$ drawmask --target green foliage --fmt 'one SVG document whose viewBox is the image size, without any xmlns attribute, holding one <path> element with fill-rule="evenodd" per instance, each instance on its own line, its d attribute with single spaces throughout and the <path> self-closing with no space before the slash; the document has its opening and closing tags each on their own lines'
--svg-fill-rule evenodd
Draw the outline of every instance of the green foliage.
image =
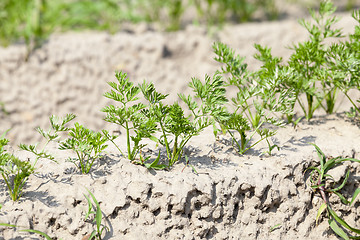
<svg viewBox="0 0 360 240">
<path fill-rule="evenodd" d="M 254 15 L 256 11 L 263 13 L 266 17 L 268 19 L 272 20 L 277 19 L 279 14 L 275 1 L 271 0 L 258 0 L 254 1 L 242 0 L 194 0 L 194 4 L 197 10 L 198 15 L 198 19 L 206 21 L 209 25 L 218 24 L 222 24 L 229 20 L 229 16 L 233 21 L 240 22 L 246 22 L 254 20 Z"/>
<path fill-rule="evenodd" d="M 254 72 L 249 72 L 243 58 L 236 56 L 233 50 L 220 43 L 214 44 L 215 60 L 225 65 L 221 68 L 221 73 L 229 76 L 227 84 L 238 88 L 237 97 L 232 99 L 235 109 L 228 121 L 229 129 L 236 130 L 241 136 L 239 148 L 245 150 L 243 145 L 247 143 L 245 132 L 254 129 L 262 138 L 266 139 L 274 133 L 270 131 L 261 132 L 257 127 L 268 122 L 277 126 L 282 124 L 278 117 L 270 116 L 268 112 L 277 113 L 287 117 L 288 122 L 297 124 L 301 117 L 295 120 L 293 110 L 297 102 L 305 114 L 306 119 L 310 120 L 317 109 L 322 107 L 329 115 L 335 111 L 335 105 L 339 90 L 343 92 L 352 104 L 354 110 L 360 111 L 360 109 L 348 93 L 351 89 L 360 90 L 360 55 L 358 50 L 360 46 L 360 25 L 355 27 L 355 32 L 349 35 L 349 39 L 343 43 L 339 41 L 331 44 L 326 44 L 330 38 L 339 40 L 343 36 L 341 30 L 333 27 L 339 18 L 332 16 L 336 8 L 330 1 L 324 1 L 320 3 L 319 11 L 310 10 L 313 21 L 300 20 L 300 24 L 306 28 L 310 35 L 308 40 L 295 44 L 292 49 L 293 53 L 285 64 L 281 58 L 273 56 L 270 48 L 255 44 L 258 53 L 253 56 L 262 63 L 261 68 Z M 353 18 L 360 24 L 360 10 L 353 12 Z M 233 122 L 242 121 L 241 127 Z"/>
<path fill-rule="evenodd" d="M 36 164 L 39 159 L 44 158 L 51 159 L 49 160 L 55 161 L 53 156 L 45 151 L 45 150 L 47 146 L 51 141 L 55 141 L 58 142 L 60 138 L 59 133 L 60 132 L 67 131 L 70 129 L 64 126 L 76 117 L 74 114 L 68 114 L 62 119 L 54 115 L 53 115 L 49 118 L 51 127 L 48 131 L 44 131 L 41 127 L 37 128 L 37 130 L 46 140 L 46 142 L 43 147 L 42 150 L 38 150 L 36 145 L 31 145 L 21 144 L 20 143 L 19 148 L 23 150 L 28 151 L 36 155 L 36 159 L 33 165 L 34 168 Z"/>
<path fill-rule="evenodd" d="M 185 116 L 184 111 L 176 101 L 171 105 L 167 105 L 163 103 L 167 96 L 156 91 L 154 85 L 145 82 L 138 86 L 136 86 L 128 80 L 126 73 L 119 72 L 115 73 L 119 83 L 111 82 L 109 84 L 113 89 L 103 95 L 120 103 L 119 108 L 111 105 L 101 109 L 108 114 L 104 119 L 109 122 L 118 124 L 126 130 L 127 155 L 124 155 L 123 151 L 112 141 L 118 149 L 120 153 L 131 161 L 145 166 L 149 168 L 160 169 L 170 167 L 181 158 L 183 150 L 188 141 L 194 136 L 199 134 L 203 129 L 211 123 L 205 115 L 200 113 L 197 104 L 192 100 L 191 96 L 179 95 L 189 107 L 192 113 L 192 116 Z M 145 145 L 140 142 L 146 138 L 152 140 L 166 148 L 168 165 L 163 164 L 159 164 L 160 155 L 151 163 L 147 163 L 150 157 L 144 158 L 141 154 L 141 150 Z M 147 105 L 140 103 L 139 93 L 141 92 Z M 111 136 L 107 131 L 103 131 L 106 137 L 111 140 Z M 155 133 L 159 133 L 157 138 Z M 136 159 L 139 154 L 139 160 Z"/>
<path fill-rule="evenodd" d="M 3 178 L 5 182 L 9 192 L 9 194 L 12 200 L 15 201 L 19 200 L 22 194 L 23 188 L 28 178 L 36 170 L 32 166 L 30 162 L 21 160 L 13 155 L 7 153 L 3 153 L 0 157 L 0 171 Z"/>
<path fill-rule="evenodd" d="M 354 112 L 358 114 L 360 113 L 360 109 L 353 99 L 348 94 L 349 90 L 354 89 L 360 90 L 360 54 L 358 50 L 360 47 L 360 10 L 357 10 L 352 13 L 352 16 L 358 24 L 355 28 L 354 33 L 350 34 L 347 41 L 338 43 L 334 43 L 330 46 L 328 60 L 329 58 L 329 63 L 330 73 L 333 77 L 333 81 L 336 87 L 340 89 L 348 99 L 352 103 Z M 359 100 L 356 101 L 359 103 Z"/>
<path fill-rule="evenodd" d="M 259 51 L 254 57 L 263 63 L 262 69 L 255 74 L 261 85 L 266 86 L 268 81 L 272 81 L 271 85 L 275 88 L 275 93 L 280 93 L 282 89 L 292 93 L 304 113 L 307 120 L 312 119 L 314 112 L 319 108 L 323 108 L 329 115 L 335 111 L 335 105 L 339 90 L 345 94 L 353 105 L 354 109 L 359 110 L 354 101 L 348 96 L 348 91 L 352 89 L 359 89 L 359 70 L 360 56 L 358 52 L 360 35 L 359 25 L 355 27 L 355 32 L 349 36 L 349 40 L 342 42 L 339 41 L 343 36 L 340 29 L 334 28 L 334 24 L 338 21 L 337 17 L 332 16 L 336 8 L 330 1 L 322 1 L 320 5 L 319 11 L 310 10 L 313 21 L 300 20 L 300 24 L 306 28 L 310 35 L 308 40 L 295 44 L 292 49 L 293 51 L 287 63 L 283 63 L 281 58 L 272 56 L 271 49 L 255 44 L 255 48 Z M 285 112 L 288 122 L 298 123 L 298 120 L 293 120 L 293 114 Z M 360 23 L 360 15 L 359 11 L 354 11 L 353 15 L 354 19 Z M 331 44 L 326 43 L 330 38 L 334 40 L 339 40 Z M 292 110 L 295 105 L 295 101 L 289 106 Z M 305 101 L 301 98 L 305 95 Z M 243 74 L 245 79 L 247 76 Z"/>
<path fill-rule="evenodd" d="M 0 137 L 0 172 L 5 182 L 9 192 L 10 197 L 13 201 L 17 201 L 21 197 L 24 186 L 29 176 L 34 172 L 34 168 L 29 161 L 23 161 L 13 155 L 8 153 L 4 148 L 7 144 L 9 142 L 8 139 L 4 138 L 5 134 Z"/>
<path fill-rule="evenodd" d="M 68 158 L 68 161 L 72 162 L 81 172 L 83 174 L 89 173 L 95 161 L 99 158 L 101 153 L 109 146 L 105 144 L 108 140 L 105 136 L 98 132 L 94 132 L 90 130 L 76 122 L 72 128 L 69 128 L 68 133 L 69 138 L 64 141 L 60 142 L 59 150 L 73 150 L 76 154 L 78 158 Z"/>
<path fill-rule="evenodd" d="M 271 227 L 270 226 L 269 232 L 272 232 L 280 228 L 281 228 L 282 224 L 277 224 L 275 225 Z"/>
<path fill-rule="evenodd" d="M 45 26 L 43 24 L 43 14 L 46 7 L 46 2 L 41 0 L 19 1 L 9 0 L 5 0 L 0 2 L 0 21 L 2 26 L 0 32 L 0 43 L 3 45 L 8 45 L 13 41 L 23 37 L 25 41 L 29 48 L 38 46 L 46 35 L 44 31 Z"/>
<path fill-rule="evenodd" d="M 296 90 L 297 95 L 304 93 L 306 94 L 307 108 L 301 101 L 299 97 L 297 99 L 304 112 L 305 116 L 308 120 L 312 118 L 315 110 L 321 106 L 328 113 L 333 113 L 337 94 L 337 88 L 333 83 L 331 74 L 329 73 L 327 56 L 330 52 L 324 42 L 328 38 L 342 38 L 341 29 L 332 29 L 333 25 L 338 21 L 338 18 L 330 16 L 335 12 L 336 9 L 330 1 L 324 1 L 320 3 L 320 8 L 318 13 L 310 9 L 310 13 L 315 23 L 313 24 L 304 20 L 300 20 L 300 24 L 306 28 L 310 34 L 310 39 L 304 42 L 299 43 L 293 47 L 294 53 L 292 54 L 288 63 L 291 68 L 296 72 L 297 78 L 293 81 L 287 82 L 288 86 Z M 321 104 L 325 100 L 325 105 Z"/>
<path fill-rule="evenodd" d="M 115 144 L 121 154 L 125 157 L 132 161 L 134 161 L 136 157 L 145 145 L 140 143 L 143 138 L 150 138 L 152 134 L 156 131 L 156 125 L 154 121 L 146 117 L 142 112 L 146 106 L 141 103 L 136 103 L 139 99 L 138 95 L 141 91 L 139 87 L 134 85 L 129 80 L 126 73 L 118 72 L 115 75 L 119 83 L 113 82 L 107 83 L 112 87 L 111 91 L 104 94 L 105 97 L 112 99 L 120 103 L 120 106 L 109 105 L 101 110 L 107 114 L 104 120 L 119 125 L 126 130 L 127 148 L 127 155 L 124 155 L 123 151 L 114 143 L 113 139 L 107 131 L 103 131 L 104 135 Z"/>
<path fill-rule="evenodd" d="M 197 135 L 206 127 L 210 125 L 210 122 L 207 117 L 202 114 L 199 114 L 199 110 L 196 104 L 189 95 L 188 97 L 180 93 L 179 96 L 189 107 L 192 112 L 192 116 L 185 116 L 184 112 L 177 102 L 171 105 L 165 105 L 162 101 L 168 96 L 157 92 L 153 84 L 148 84 L 144 82 L 140 87 L 145 99 L 148 101 L 149 106 L 144 112 L 147 118 L 157 123 L 157 127 L 160 132 L 160 138 L 152 137 L 151 139 L 164 146 L 165 146 L 167 154 L 167 158 L 169 162 L 168 166 L 170 167 L 181 158 L 185 146 L 192 137 Z"/>
<path fill-rule="evenodd" d="M 221 69 L 220 74 L 228 76 L 227 83 L 222 82 L 220 89 L 224 89 L 225 86 L 234 86 L 238 91 L 235 97 L 231 99 L 233 111 L 229 112 L 223 107 L 220 113 L 221 117 L 213 116 L 216 121 L 220 124 L 221 128 L 230 134 L 241 155 L 263 140 L 267 141 L 269 155 L 276 145 L 272 145 L 269 141 L 269 138 L 275 135 L 276 131 L 272 130 L 269 126 L 283 126 L 284 123 L 280 116 L 276 116 L 277 113 L 281 115 L 291 115 L 295 100 L 293 91 L 289 89 L 285 89 L 282 81 L 284 77 L 291 74 L 288 70 L 279 68 L 277 64 L 282 59 L 272 58 L 269 49 L 255 45 L 261 54 L 254 56 L 265 63 L 259 71 L 249 72 L 243 58 L 235 55 L 234 51 L 224 44 L 220 43 L 215 43 L 213 47 L 216 55 L 215 60 L 225 65 Z M 250 144 L 255 134 L 259 136 L 258 140 Z M 238 141 L 233 131 L 238 133 L 240 140 Z M 222 90 L 222 97 L 225 97 L 225 91 Z M 211 102 L 207 104 L 211 107 Z M 194 89 L 198 92 L 200 90 Z"/>
<path fill-rule="evenodd" d="M 159 22 L 168 30 L 172 31 L 181 29 L 181 22 L 185 11 L 194 6 L 197 10 L 199 20 L 204 21 L 210 25 L 221 23 L 221 24 L 230 19 L 237 21 L 248 21 L 253 20 L 253 14 L 258 10 L 266 15 L 270 19 L 276 19 L 278 16 L 278 10 L 273 0 L 268 0 L 264 1 L 260 0 L 253 1 L 243 0 L 197 0 L 185 2 L 181 0 L 139 0 L 135 1 L 127 0 L 104 0 L 100 1 L 86 0 L 70 0 L 66 1 L 56 0 L 28 0 L 24 1 L 10 0 L 1 0 L 0 5 L 0 44 L 5 46 L 19 40 L 25 41 L 28 48 L 28 55 L 36 48 L 40 46 L 48 37 L 52 32 L 57 31 L 78 30 L 85 29 L 106 30 L 112 32 L 119 31 L 122 22 L 137 22 L 141 21 L 154 22 Z"/>
<path fill-rule="evenodd" d="M 28 55 L 33 50 L 41 45 L 52 32 L 56 30 L 69 30 L 89 28 L 94 29 L 115 31 L 118 29 L 115 23 L 119 22 L 121 14 L 120 8 L 115 1 L 111 0 L 98 1 L 82 0 L 61 1 L 59 0 L 28 0 L 24 1 L 8 0 L 2 0 L 0 3 L 0 34 L 0 45 L 7 45 L 18 40 L 24 40 L 28 48 Z"/>
<path fill-rule="evenodd" d="M 91 236 L 87 239 L 91 240 L 93 239 L 100 240 L 102 239 L 102 235 L 104 231 L 109 231 L 108 227 L 102 224 L 102 213 L 99 202 L 97 200 L 93 194 L 88 190 L 87 190 L 90 196 L 84 195 L 88 202 L 88 210 L 85 217 L 85 221 L 89 218 L 92 213 L 94 216 L 94 218 L 93 222 L 97 223 L 96 224 L 96 229 L 92 231 Z M 95 205 L 95 208 L 92 206 Z"/>
<path fill-rule="evenodd" d="M 315 193 L 319 193 L 324 202 L 319 209 L 316 218 L 317 223 L 323 211 L 327 210 L 327 215 L 330 228 L 340 237 L 344 239 L 349 239 L 348 234 L 342 229 L 346 229 L 359 235 L 355 237 L 351 236 L 349 237 L 359 239 L 360 229 L 353 228 L 347 224 L 345 220 L 338 216 L 334 210 L 333 210 L 329 201 L 329 195 L 334 194 L 338 196 L 343 204 L 351 206 L 360 192 L 360 188 L 356 189 L 350 201 L 343 196 L 340 192 L 344 187 L 348 179 L 350 174 L 350 170 L 347 171 L 342 182 L 336 187 L 332 176 L 328 172 L 332 169 L 346 161 L 356 162 L 360 163 L 360 160 L 352 158 L 344 158 L 340 157 L 332 158 L 327 158 L 317 145 L 312 144 L 315 148 L 319 158 L 320 162 L 320 166 L 317 167 L 313 166 L 306 169 L 306 171 L 311 170 L 310 177 L 311 187 Z M 340 228 L 338 224 L 340 224 Z"/>
<path fill-rule="evenodd" d="M 34 173 L 36 168 L 36 164 L 39 159 L 49 159 L 55 161 L 53 156 L 45 151 L 46 147 L 50 141 L 56 141 L 59 137 L 58 132 L 69 130 L 65 126 L 65 124 L 72 120 L 76 116 L 69 114 L 62 120 L 54 116 L 50 117 L 51 128 L 46 133 L 43 129 L 39 128 L 37 130 L 46 140 L 46 142 L 42 149 L 43 150 L 38 150 L 37 145 L 32 145 L 20 144 L 19 148 L 23 150 L 28 151 L 36 155 L 36 160 L 32 163 L 28 160 L 24 161 L 13 155 L 6 152 L 4 148 L 7 144 L 8 140 L 4 138 L 6 131 L 0 138 L 0 171 L 8 189 L 10 197 L 14 201 L 18 201 L 22 194 L 23 188 L 27 181 L 29 176 Z"/>
<path fill-rule="evenodd" d="M 167 30 L 171 31 L 175 31 L 181 29 L 181 18 L 183 14 L 186 9 L 191 3 L 185 4 L 185 2 L 181 0 L 153 0 L 149 1 L 140 1 L 132 2 L 133 8 L 138 10 L 142 14 L 136 18 L 144 20 L 148 22 L 158 22 L 162 24 Z"/>
</svg>

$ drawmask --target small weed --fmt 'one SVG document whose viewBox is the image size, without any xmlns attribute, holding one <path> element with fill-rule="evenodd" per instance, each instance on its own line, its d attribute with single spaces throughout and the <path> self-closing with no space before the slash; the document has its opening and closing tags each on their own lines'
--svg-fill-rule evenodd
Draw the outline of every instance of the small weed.
<svg viewBox="0 0 360 240">
<path fill-rule="evenodd" d="M 277 224 L 274 226 L 270 227 L 269 232 L 272 232 L 280 228 L 281 228 L 282 224 Z"/>
<path fill-rule="evenodd" d="M 96 224 L 96 230 L 93 230 L 92 232 L 87 239 L 88 240 L 96 239 L 97 240 L 101 240 L 104 231 L 108 231 L 108 227 L 103 225 L 102 224 L 102 212 L 99 204 L 97 200 L 93 194 L 87 189 L 88 192 L 90 196 L 84 194 L 84 195 L 88 202 L 88 210 L 86 213 L 84 221 L 87 221 L 91 214 L 94 214 L 94 221 Z M 47 240 L 52 240 L 52 238 L 45 233 L 41 231 L 32 229 L 20 229 L 19 232 L 25 232 L 38 234 L 43 237 Z M 0 226 L 13 228 L 17 229 L 18 228 L 23 228 L 23 227 L 11 224 L 4 223 L 0 223 Z M 96 209 L 94 209 L 93 204 L 94 204 Z M 2 206 L 0 203 L 0 210 Z M 62 240 L 62 238 L 59 239 Z"/>
<path fill-rule="evenodd" d="M 338 216 L 332 208 L 329 199 L 329 194 L 333 194 L 337 195 L 340 199 L 342 203 L 350 206 L 354 201 L 360 192 L 360 188 L 356 189 L 350 201 L 345 198 L 340 192 L 346 184 L 349 177 L 350 171 L 348 171 L 344 177 L 344 179 L 340 185 L 334 186 L 331 182 L 333 178 L 328 172 L 332 169 L 346 161 L 356 162 L 360 163 L 360 160 L 352 158 L 344 158 L 340 157 L 332 158 L 328 159 L 316 144 L 312 144 L 315 148 L 319 158 L 320 162 L 320 167 L 310 167 L 305 170 L 307 171 L 311 170 L 310 177 L 311 187 L 315 193 L 319 193 L 321 197 L 324 202 L 320 207 L 317 214 L 316 219 L 316 223 L 317 223 L 323 211 L 327 210 L 327 217 L 329 218 L 328 222 L 331 229 L 340 237 L 344 239 L 349 239 L 348 234 L 342 229 L 347 229 L 353 233 L 360 234 L 360 229 L 353 228 L 347 224 L 345 220 Z M 359 235 L 355 237 L 351 236 L 349 237 L 358 239 Z"/>
<path fill-rule="evenodd" d="M 96 230 L 93 230 L 88 239 L 89 240 L 93 239 L 100 240 L 102 239 L 102 236 L 104 231 L 108 231 L 108 227 L 103 225 L 102 222 L 102 212 L 99 203 L 93 194 L 88 190 L 87 190 L 90 196 L 84 195 L 88 202 L 88 210 L 85 217 L 85 221 L 88 219 L 91 214 L 94 214 L 94 221 L 96 224 Z M 95 205 L 95 209 L 93 206 L 93 203 Z"/>
<path fill-rule="evenodd" d="M 185 159 L 186 159 L 184 168 L 182 169 L 182 173 L 184 171 L 186 167 L 190 166 L 195 174 L 199 174 L 198 173 L 195 168 L 191 163 L 190 165 L 190 162 L 187 155 L 186 157 L 185 155 Z"/>
</svg>

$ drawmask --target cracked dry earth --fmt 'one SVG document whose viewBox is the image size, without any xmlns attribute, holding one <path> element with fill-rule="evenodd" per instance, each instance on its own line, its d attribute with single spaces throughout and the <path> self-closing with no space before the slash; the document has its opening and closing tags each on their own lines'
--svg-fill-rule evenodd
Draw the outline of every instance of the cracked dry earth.
<svg viewBox="0 0 360 240">
<path fill-rule="evenodd" d="M 307 175 L 303 174 L 305 169 L 318 161 L 315 151 L 307 142 L 316 142 L 328 156 L 343 156 L 360 157 L 357 146 L 360 139 L 360 131 L 358 127 L 347 121 L 341 116 L 331 115 L 327 117 L 317 117 L 311 123 L 303 122 L 295 129 L 290 126 L 280 130 L 275 140 L 283 147 L 272 156 L 257 157 L 266 147 L 261 145 L 245 156 L 238 156 L 226 136 L 216 142 L 210 129 L 193 139 L 185 151 L 198 174 L 181 162 L 170 171 L 151 171 L 133 164 L 115 154 L 109 154 L 101 160 L 90 175 L 81 175 L 75 171 L 72 164 L 64 161 L 67 155 L 52 147 L 52 152 L 58 156 L 59 164 L 43 161 L 39 165 L 38 173 L 30 178 L 21 201 L 13 203 L 7 198 L 3 184 L 0 199 L 4 204 L 0 218 L 0 222 L 9 222 L 22 226 L 47 232 L 52 237 L 67 239 L 80 239 L 90 233 L 95 226 L 83 220 L 87 206 L 87 202 L 84 196 L 87 188 L 95 195 L 99 202 L 105 218 L 103 222 L 110 228 L 104 239 L 301 239 L 337 239 L 329 229 L 325 218 L 315 227 L 315 216 L 322 202 L 306 184 Z M 345 164 L 336 168 L 332 173 L 336 181 L 340 180 L 347 170 L 351 169 L 351 178 L 345 188 L 350 195 L 358 186 L 360 169 L 354 164 Z M 333 197 L 334 207 L 351 225 L 359 227 L 359 199 L 355 202 L 354 207 L 344 207 Z M 10 229 L 2 229 L 3 239 L 32 239 Z M 278 224 L 281 225 L 270 233 L 270 228 Z M 19 153 L 21 157 L 27 157 L 25 153 Z"/>
<path fill-rule="evenodd" d="M 120 157 L 114 147 L 109 147 L 106 154 L 89 175 L 80 175 L 66 159 L 71 153 L 56 150 L 56 146 L 51 146 L 49 151 L 55 154 L 60 164 L 47 161 L 38 162 L 38 172 L 29 178 L 21 201 L 14 203 L 10 200 L 2 180 L 0 186 L 0 201 L 3 205 L 0 214 L 0 221 L 46 232 L 52 239 L 85 239 L 95 226 L 89 221 L 84 221 L 87 202 L 84 196 L 87 187 L 99 201 L 105 218 L 103 222 L 109 229 L 103 239 L 337 239 L 328 226 L 326 217 L 322 217 L 319 225 L 315 226 L 315 217 L 322 200 L 306 185 L 305 169 L 319 162 L 316 153 L 308 142 L 316 143 L 328 156 L 348 156 L 359 158 L 360 128 L 348 120 L 342 112 L 348 110 L 350 105 L 344 100 L 339 106 L 339 114 L 325 116 L 321 112 L 310 122 L 302 121 L 295 130 L 291 125 L 281 129 L 273 140 L 282 148 L 271 156 L 261 155 L 266 146 L 261 144 L 243 156 L 239 156 L 229 143 L 229 136 L 215 140 L 210 129 L 191 140 L 186 149 L 186 153 L 199 174 L 194 173 L 182 160 L 170 171 L 149 171 Z M 19 143 L 35 143 L 41 140 L 33 129 L 38 126 L 47 128 L 50 114 L 63 115 L 70 112 L 78 115 L 79 122 L 94 130 L 106 129 L 117 130 L 114 126 L 103 121 L 100 109 L 110 103 L 102 94 L 108 90 L 107 81 L 114 81 L 114 71 L 123 69 L 129 72 L 130 79 L 137 83 L 144 80 L 153 81 L 159 91 L 170 94 L 169 101 L 176 100 L 178 92 L 189 93 L 187 85 L 192 77 L 204 78 L 205 73 L 211 74 L 219 67 L 212 59 L 211 43 L 216 40 L 224 41 L 247 59 L 251 69 L 260 65 L 250 57 L 256 52 L 252 46 L 256 42 L 272 47 L 274 54 L 287 58 L 291 51 L 283 47 L 306 38 L 306 32 L 293 19 L 279 22 L 252 23 L 226 27 L 211 38 L 203 28 L 189 27 L 185 30 L 174 33 L 161 33 L 142 26 L 113 35 L 89 32 L 53 35 L 45 45 L 31 56 L 28 62 L 24 62 L 25 47 L 19 44 L 0 49 L 0 95 L 9 115 L 1 115 L 2 131 L 11 127 L 8 137 L 11 141 L 12 151 L 20 157 L 34 159 L 31 155 L 16 150 Z M 347 170 L 351 170 L 350 178 L 345 188 L 349 196 L 359 185 L 359 167 L 355 164 L 344 163 L 333 171 L 334 180 L 341 180 Z M 356 200 L 353 207 L 344 206 L 332 195 L 333 208 L 352 226 L 359 228 L 360 202 Z M 39 239 L 37 235 L 21 233 L 8 228 L 0 228 L 0 239 Z M 347 13 L 340 23 L 345 33 L 352 32 L 354 23 Z M 121 147 L 125 144 L 122 136 L 117 140 Z M 155 154 L 149 148 L 147 154 Z"/>
</svg>

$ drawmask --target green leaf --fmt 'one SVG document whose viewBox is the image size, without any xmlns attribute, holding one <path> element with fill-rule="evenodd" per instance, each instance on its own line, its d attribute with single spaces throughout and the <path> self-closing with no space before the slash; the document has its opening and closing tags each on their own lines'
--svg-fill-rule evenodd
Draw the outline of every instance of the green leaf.
<svg viewBox="0 0 360 240">
<path fill-rule="evenodd" d="M 276 224 L 276 225 L 270 228 L 269 231 L 270 232 L 272 232 L 277 229 L 281 227 L 281 224 Z"/>
<path fill-rule="evenodd" d="M 320 160 L 321 167 L 322 171 L 324 169 L 324 165 L 326 162 L 326 157 L 325 155 L 317 145 L 313 143 L 308 143 L 314 146 L 318 155 L 318 156 Z M 320 174 L 320 171 L 319 172 Z"/>
<path fill-rule="evenodd" d="M 352 199 L 349 204 L 350 205 L 352 205 L 356 198 L 360 192 L 360 188 L 357 188 L 354 193 Z"/>
<path fill-rule="evenodd" d="M 7 130 L 0 135 L 0 139 L 5 139 L 6 134 L 7 134 L 10 129 Z"/>
<path fill-rule="evenodd" d="M 85 216 L 84 219 L 85 221 L 89 218 L 90 214 L 94 213 L 96 213 L 92 211 L 92 204 L 90 199 L 85 193 L 84 196 L 87 200 L 88 204 L 88 211 L 87 211 Z"/>
<path fill-rule="evenodd" d="M 95 236 L 96 238 L 97 233 L 96 229 L 95 231 L 94 229 L 91 233 L 90 238 L 89 236 L 89 240 L 92 240 Z"/>
<path fill-rule="evenodd" d="M 343 204 L 349 204 L 349 202 L 341 193 L 337 192 L 332 192 L 334 193 L 339 197 Z"/>
<path fill-rule="evenodd" d="M 92 199 L 96 206 L 96 213 L 95 217 L 98 233 L 100 230 L 100 229 L 102 218 L 102 214 L 100 206 L 97 200 L 93 194 L 87 189 L 88 192 L 92 198 Z"/>
<path fill-rule="evenodd" d="M 341 218 L 328 206 L 328 210 L 332 218 L 342 226 L 347 229 L 355 233 L 360 234 L 360 229 L 353 228 L 346 223 L 346 221 Z"/>
<path fill-rule="evenodd" d="M 20 230 L 18 231 L 24 232 L 35 233 L 40 235 L 44 237 L 48 240 L 52 240 L 52 238 L 50 237 L 45 233 L 38 230 L 28 229 L 23 229 L 25 230 Z"/>
<path fill-rule="evenodd" d="M 160 149 L 157 157 L 152 163 L 144 163 L 144 166 L 149 169 L 153 169 L 160 170 L 167 168 L 168 166 L 164 164 L 158 164 L 160 159 Z"/>
<path fill-rule="evenodd" d="M 11 228 L 15 228 L 18 226 L 15 225 L 3 223 L 0 223 L 0 226 L 11 227 Z"/>
<path fill-rule="evenodd" d="M 342 183 L 339 187 L 332 189 L 329 191 L 336 192 L 342 189 L 345 185 L 349 177 L 350 171 L 348 170 Z"/>
<path fill-rule="evenodd" d="M 327 208 L 327 204 L 325 203 L 323 203 L 320 207 L 317 213 L 316 218 L 316 225 L 318 225 L 318 222 L 319 218 L 324 210 Z"/>
<path fill-rule="evenodd" d="M 328 222 L 331 229 L 339 236 L 345 240 L 349 240 L 349 238 L 347 234 L 338 226 L 335 220 L 331 219 L 329 219 Z"/>
</svg>

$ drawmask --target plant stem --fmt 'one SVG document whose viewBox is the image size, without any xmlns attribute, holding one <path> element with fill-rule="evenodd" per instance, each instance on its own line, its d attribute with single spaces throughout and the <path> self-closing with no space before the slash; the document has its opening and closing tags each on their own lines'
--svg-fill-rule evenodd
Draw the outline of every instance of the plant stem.
<svg viewBox="0 0 360 240">
<path fill-rule="evenodd" d="M 239 144 L 234 136 L 234 135 L 229 129 L 228 132 L 232 138 L 232 141 L 235 142 L 235 143 L 239 149 L 240 153 L 242 150 L 242 144 L 243 140 L 242 137 L 243 137 L 241 133 L 240 132 L 241 144 L 240 146 Z"/>
<path fill-rule="evenodd" d="M 313 117 L 313 96 L 307 93 L 306 92 L 306 96 L 308 104 L 308 113 L 306 117 L 308 121 L 309 120 Z"/>
<path fill-rule="evenodd" d="M 360 112 L 360 108 L 358 108 L 351 98 L 349 96 L 347 93 L 348 92 L 344 92 L 345 95 L 349 100 L 355 108 L 356 109 L 359 114 Z"/>
<path fill-rule="evenodd" d="M 298 97 L 297 96 L 297 100 L 304 113 L 307 119 L 307 113 L 305 108 Z"/>
<path fill-rule="evenodd" d="M 178 152 L 177 148 L 178 136 L 175 136 L 174 144 L 172 153 L 171 158 L 170 160 L 169 158 L 169 165 L 172 166 L 177 159 L 176 160 L 177 154 L 177 150 Z"/>
<path fill-rule="evenodd" d="M 326 112 L 329 114 L 333 113 L 335 106 L 336 95 L 337 89 L 335 86 L 334 89 L 329 91 L 330 92 L 326 95 L 326 99 L 327 107 Z"/>
<path fill-rule="evenodd" d="M 132 162 L 133 158 L 133 157 L 131 153 L 130 138 L 130 133 L 128 125 L 128 121 L 125 122 L 126 135 L 127 139 L 127 143 L 128 159 L 130 159 Z"/>
<path fill-rule="evenodd" d="M 159 121 L 160 125 L 164 138 L 165 145 L 167 153 L 167 156 L 170 161 L 171 158 L 171 152 L 170 148 L 166 135 L 165 129 L 163 125 L 162 121 Z"/>
<path fill-rule="evenodd" d="M 16 199 L 14 195 L 11 187 L 8 181 L 7 182 L 7 177 L 5 177 L 4 173 L 1 173 L 4 180 L 9 190 L 10 196 L 13 201 L 16 201 Z"/>
</svg>

